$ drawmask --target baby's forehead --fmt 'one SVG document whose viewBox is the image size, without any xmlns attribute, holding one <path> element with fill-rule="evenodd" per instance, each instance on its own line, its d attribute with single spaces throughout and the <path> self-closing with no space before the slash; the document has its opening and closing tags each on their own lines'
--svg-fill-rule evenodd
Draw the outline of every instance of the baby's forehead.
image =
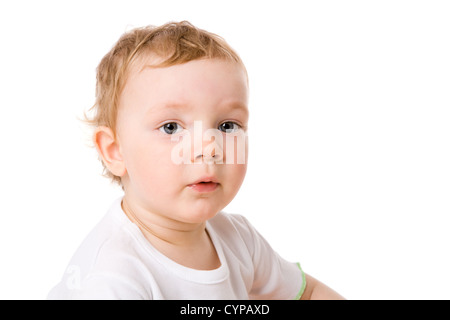
<svg viewBox="0 0 450 320">
<path fill-rule="evenodd" d="M 169 89 L 171 95 L 167 97 L 169 99 L 173 98 L 172 93 L 180 91 L 187 96 L 192 93 L 188 89 L 208 92 L 208 90 L 221 89 L 216 92 L 218 94 L 227 89 L 233 89 L 229 94 L 239 93 L 243 90 L 248 90 L 248 80 L 246 70 L 237 63 L 231 61 L 220 59 L 201 59 L 190 61 L 186 63 L 176 64 L 162 67 L 157 64 L 161 60 L 148 59 L 135 66 L 130 73 L 128 82 L 132 85 L 140 87 L 145 91 L 160 93 L 162 89 Z"/>
<path fill-rule="evenodd" d="M 248 76 L 247 71 L 245 67 L 242 63 L 237 62 L 233 60 L 221 58 L 202 58 L 181 62 L 174 62 L 170 61 L 170 57 L 162 56 L 155 53 L 146 53 L 135 59 L 130 65 L 128 69 L 128 75 L 139 74 L 145 71 L 154 70 L 171 70 L 172 67 L 195 64 L 199 62 L 205 62 L 210 68 L 215 65 L 219 64 L 223 65 L 224 64 L 237 67 L 235 70 L 243 71 L 247 79 L 247 85 L 248 83 Z M 198 68 L 203 67 L 199 65 Z"/>
<path fill-rule="evenodd" d="M 174 111 L 180 113 L 184 113 L 200 109 L 196 107 L 213 105 L 223 111 L 247 108 L 248 96 L 248 83 L 246 71 L 235 62 L 221 59 L 201 59 L 165 67 L 161 67 L 156 64 L 162 60 L 149 57 L 135 65 L 131 71 L 121 99 L 127 105 L 139 106 L 156 111 Z"/>
</svg>

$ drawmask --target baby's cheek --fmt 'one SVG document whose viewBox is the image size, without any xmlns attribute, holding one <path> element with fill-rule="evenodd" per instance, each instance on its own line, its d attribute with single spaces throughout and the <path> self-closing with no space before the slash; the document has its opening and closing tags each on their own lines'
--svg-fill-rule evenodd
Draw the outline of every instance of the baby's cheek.
<svg viewBox="0 0 450 320">
<path fill-rule="evenodd" d="M 224 163 L 227 164 L 237 164 L 246 165 L 248 158 L 248 139 L 247 135 L 243 132 L 239 131 L 239 132 L 233 135 L 228 135 L 224 137 L 223 151 Z"/>
<path fill-rule="evenodd" d="M 247 169 L 247 165 L 245 164 L 236 164 L 234 165 L 227 165 L 228 168 L 226 176 L 229 181 L 228 186 L 230 190 L 228 191 L 234 194 L 232 195 L 236 194 L 243 182 L 246 174 Z"/>
</svg>

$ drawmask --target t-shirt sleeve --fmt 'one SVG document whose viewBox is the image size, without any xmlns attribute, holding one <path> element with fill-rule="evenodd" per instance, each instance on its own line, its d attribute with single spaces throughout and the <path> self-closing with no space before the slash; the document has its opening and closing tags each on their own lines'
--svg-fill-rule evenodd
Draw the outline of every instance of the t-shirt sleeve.
<svg viewBox="0 0 450 320">
<path fill-rule="evenodd" d="M 287 300 L 300 299 L 306 286 L 305 275 L 301 268 L 299 263 L 288 262 L 280 256 L 248 221 L 244 217 L 240 216 L 247 229 L 244 237 L 250 253 L 251 253 L 254 266 L 254 275 L 253 284 L 249 295 L 251 299 L 270 299 Z"/>
</svg>

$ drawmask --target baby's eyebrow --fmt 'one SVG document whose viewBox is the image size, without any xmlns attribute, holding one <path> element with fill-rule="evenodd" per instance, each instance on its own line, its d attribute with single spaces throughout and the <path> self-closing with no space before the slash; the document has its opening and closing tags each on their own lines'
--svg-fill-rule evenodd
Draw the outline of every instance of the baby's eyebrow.
<svg viewBox="0 0 450 320">
<path fill-rule="evenodd" d="M 247 106 L 239 102 L 233 102 L 225 105 L 229 106 L 232 109 L 242 109 L 247 112 L 248 112 L 248 110 Z"/>
<path fill-rule="evenodd" d="M 156 111 L 163 111 L 169 109 L 175 110 L 186 109 L 191 109 L 191 107 L 190 105 L 186 103 L 176 102 L 166 102 L 164 103 L 155 105 L 156 109 Z"/>
<path fill-rule="evenodd" d="M 248 116 L 249 113 L 247 105 L 239 101 L 231 101 L 233 102 L 228 102 L 223 104 L 223 108 L 229 108 L 229 110 L 234 110 L 241 111 L 246 115 L 244 116 Z"/>
<path fill-rule="evenodd" d="M 185 107 L 189 106 L 188 105 L 183 103 L 169 102 L 167 103 L 165 103 L 160 106 L 163 108 L 180 109 L 180 108 Z"/>
<path fill-rule="evenodd" d="M 167 102 L 157 106 L 158 111 L 159 110 L 165 110 L 169 109 L 176 110 L 181 110 L 179 109 L 188 110 L 192 108 L 192 107 L 189 103 L 177 102 Z M 234 101 L 230 102 L 224 103 L 220 105 L 220 108 L 243 111 L 247 116 L 249 112 L 248 109 L 246 105 L 238 101 Z"/>
</svg>

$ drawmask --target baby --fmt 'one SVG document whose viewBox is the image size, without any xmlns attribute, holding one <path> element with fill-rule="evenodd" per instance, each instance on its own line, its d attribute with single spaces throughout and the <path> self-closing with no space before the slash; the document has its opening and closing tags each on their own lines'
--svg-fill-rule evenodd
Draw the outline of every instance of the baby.
<svg viewBox="0 0 450 320">
<path fill-rule="evenodd" d="M 186 21 L 155 27 L 138 28 L 124 34 L 98 65 L 95 116 L 88 121 L 95 127 L 93 139 L 107 176 L 122 186 L 125 195 L 115 201 L 106 215 L 86 238 L 73 257 L 61 281 L 49 294 L 49 299 L 329 299 L 340 299 L 340 295 L 302 271 L 300 264 L 287 262 L 279 256 L 244 217 L 220 212 L 237 194 L 247 169 L 248 81 L 246 70 L 240 58 L 224 40 L 216 35 L 197 28 Z"/>
</svg>

